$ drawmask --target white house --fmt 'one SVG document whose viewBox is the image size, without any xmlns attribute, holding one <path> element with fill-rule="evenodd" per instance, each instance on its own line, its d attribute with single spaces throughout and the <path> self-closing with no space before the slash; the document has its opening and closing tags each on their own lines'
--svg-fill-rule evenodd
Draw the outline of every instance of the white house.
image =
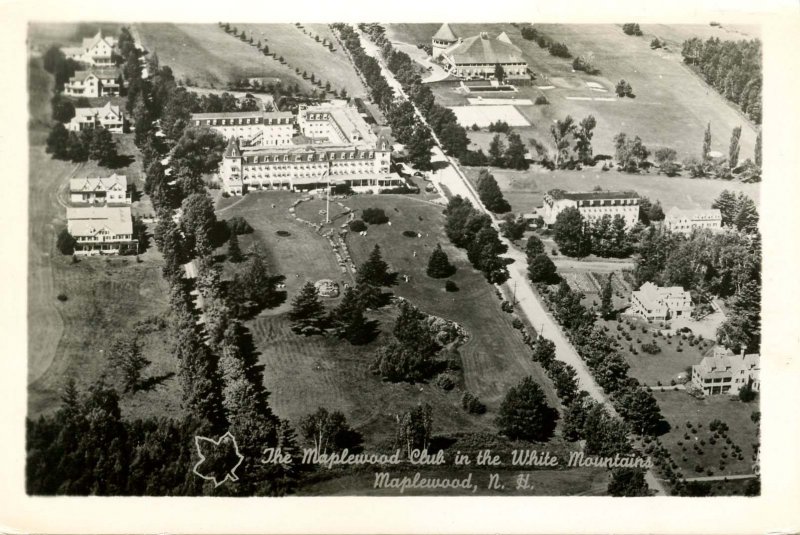
<svg viewBox="0 0 800 535">
<path fill-rule="evenodd" d="M 65 125 L 68 130 L 78 132 L 82 130 L 104 127 L 113 133 L 124 133 L 126 122 L 124 112 L 121 108 L 108 102 L 105 106 L 98 108 L 76 108 L 74 117 Z"/>
<path fill-rule="evenodd" d="M 87 207 L 67 207 L 67 230 L 76 240 L 75 254 L 80 255 L 119 254 L 130 250 L 135 250 L 138 242 L 133 237 L 133 226 L 130 206 L 91 206 Z"/>
<path fill-rule="evenodd" d="M 70 179 L 70 202 L 75 203 L 106 204 L 126 204 L 130 202 L 131 198 L 128 192 L 128 188 L 126 176 L 114 174 L 112 176 L 103 178 L 74 178 Z"/>
<path fill-rule="evenodd" d="M 124 84 L 121 71 L 115 67 L 109 67 L 75 72 L 75 73 L 64 86 L 64 93 L 69 96 L 78 97 L 98 97 L 119 95 Z"/>
<path fill-rule="evenodd" d="M 681 287 L 659 287 L 650 282 L 646 282 L 636 291 L 632 292 L 629 312 L 649 320 L 665 320 L 678 317 L 690 316 L 692 310 L 690 293 Z"/>
<path fill-rule="evenodd" d="M 692 366 L 692 383 L 706 395 L 723 394 L 737 395 L 743 386 L 750 384 L 752 389 L 756 392 L 760 390 L 760 354 L 747 354 L 743 351 L 738 355 L 732 353 L 729 349 L 721 347 L 715 347 L 712 355 L 704 357 L 698 365 Z"/>
<path fill-rule="evenodd" d="M 530 80 L 527 63 L 523 56 L 520 48 L 514 44 L 504 31 L 495 37 L 491 37 L 487 32 L 482 32 L 477 35 L 465 38 L 457 37 L 448 24 L 443 24 L 432 39 L 433 56 L 439 60 L 450 74 L 467 79 L 489 79 L 494 77 L 496 66 L 501 65 L 504 71 L 506 80 L 510 82 L 517 80 Z"/>
<path fill-rule="evenodd" d="M 559 213 L 569 207 L 576 207 L 585 220 L 591 222 L 602 217 L 607 214 L 613 218 L 616 214 L 622 216 L 625 221 L 626 229 L 632 228 L 637 222 L 639 218 L 639 210 L 640 198 L 636 192 L 628 191 L 621 192 L 603 191 L 581 192 L 570 192 L 554 189 L 545 194 L 543 200 L 543 217 L 545 224 L 549 226 L 554 224 Z"/>
<path fill-rule="evenodd" d="M 85 64 L 91 66 L 101 67 L 114 65 L 113 53 L 117 43 L 116 38 L 102 35 L 102 30 L 98 30 L 98 33 L 93 37 L 83 39 L 81 46 L 75 47 L 64 47 L 61 49 L 66 57 Z"/>
<path fill-rule="evenodd" d="M 702 229 L 709 229 L 716 231 L 722 228 L 720 209 L 706 209 L 686 210 L 673 207 L 667 213 L 665 217 L 664 224 L 670 231 L 686 235 L 690 235 L 693 230 L 697 228 Z"/>
</svg>

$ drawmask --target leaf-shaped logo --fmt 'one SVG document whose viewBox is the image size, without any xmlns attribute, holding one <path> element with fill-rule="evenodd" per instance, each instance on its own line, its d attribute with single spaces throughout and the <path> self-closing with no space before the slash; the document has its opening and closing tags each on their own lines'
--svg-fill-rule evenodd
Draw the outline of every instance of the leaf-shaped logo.
<svg viewBox="0 0 800 535">
<path fill-rule="evenodd" d="M 228 480 L 234 482 L 239 480 L 235 472 L 244 459 L 239 452 L 235 437 L 229 432 L 227 432 L 216 441 L 205 436 L 195 436 L 195 443 L 200 460 L 194 465 L 193 472 L 203 479 L 213 481 L 216 488 Z"/>
</svg>

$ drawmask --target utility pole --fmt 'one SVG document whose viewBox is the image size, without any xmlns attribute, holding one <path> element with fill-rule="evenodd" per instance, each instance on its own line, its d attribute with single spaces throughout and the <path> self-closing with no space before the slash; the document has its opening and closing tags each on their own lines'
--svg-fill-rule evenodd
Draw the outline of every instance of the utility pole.
<svg viewBox="0 0 800 535">
<path fill-rule="evenodd" d="M 330 198 L 331 190 L 330 171 L 331 163 L 332 162 L 328 161 L 328 167 L 323 174 L 323 176 L 327 175 L 327 189 L 326 210 L 326 224 L 330 224 Z"/>
<path fill-rule="evenodd" d="M 516 306 L 517 303 L 516 298 L 516 292 L 517 282 L 518 281 L 514 280 L 513 290 L 512 299 L 512 306 Z"/>
</svg>

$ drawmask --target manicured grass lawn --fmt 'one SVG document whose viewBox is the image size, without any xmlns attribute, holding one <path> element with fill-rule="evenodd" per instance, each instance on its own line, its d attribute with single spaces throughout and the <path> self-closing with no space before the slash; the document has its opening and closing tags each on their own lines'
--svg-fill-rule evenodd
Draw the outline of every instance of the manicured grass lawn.
<svg viewBox="0 0 800 535">
<path fill-rule="evenodd" d="M 326 81 L 330 82 L 332 90 L 339 92 L 342 88 L 346 89 L 348 96 L 366 96 L 366 90 L 360 81 L 354 67 L 325 24 L 304 24 L 302 28 L 298 28 L 293 24 L 238 24 L 238 28 L 247 32 L 248 36 L 252 35 L 256 42 L 260 40 L 269 47 L 269 51 L 279 57 L 283 56 L 288 65 L 287 69 L 294 73 L 296 68 L 300 68 L 301 73 L 306 70 L 309 76 L 314 73 L 315 78 L 322 81 L 323 88 Z M 322 45 L 322 39 L 326 39 L 334 44 L 334 52 Z M 313 38 L 318 34 L 320 38 L 320 43 Z M 310 35 L 304 34 L 303 29 L 307 31 Z M 277 65 L 277 61 L 272 61 Z"/>
<path fill-rule="evenodd" d="M 659 200 L 665 211 L 674 206 L 685 209 L 696 208 L 708 208 L 724 189 L 743 192 L 758 203 L 760 194 L 760 184 L 745 184 L 740 182 L 705 179 L 692 179 L 651 174 L 633 175 L 612 171 L 604 172 L 598 169 L 586 169 L 579 171 L 562 170 L 552 171 L 536 166 L 526 171 L 517 171 L 492 169 L 492 173 L 514 212 L 531 213 L 533 209 L 542 205 L 542 198 L 547 191 L 556 188 L 572 191 L 590 191 L 598 186 L 611 191 L 634 190 L 654 201 Z M 467 175 L 474 184 L 479 173 L 480 168 L 464 168 Z"/>
<path fill-rule="evenodd" d="M 683 392 L 654 392 L 662 413 L 671 426 L 671 431 L 660 437 L 660 441 L 670 452 L 684 477 L 696 477 L 710 475 L 705 471 L 711 468 L 713 475 L 751 474 L 754 452 L 753 445 L 759 440 L 757 428 L 750 418 L 752 412 L 759 410 L 757 402 L 746 404 L 726 396 L 713 396 L 698 400 Z M 708 424 L 717 418 L 729 426 L 727 434 L 733 444 L 727 444 L 724 438 L 716 440 L 716 444 L 710 444 L 711 432 Z M 739 460 L 733 453 L 733 445 L 740 446 L 743 459 Z M 686 424 L 687 420 L 693 424 L 693 431 L 688 431 Z M 695 442 L 701 449 L 702 455 L 697 453 L 694 448 Z M 724 469 L 719 468 L 719 460 L 724 460 L 726 465 Z M 703 468 L 702 473 L 695 470 L 697 464 Z M 706 445 L 700 446 L 701 439 Z M 723 452 L 728 458 L 722 457 Z M 689 439 L 684 437 L 688 433 Z"/>
<path fill-rule="evenodd" d="M 277 77 L 283 79 L 284 85 L 297 83 L 302 90 L 310 91 L 311 87 L 292 71 L 273 58 L 265 56 L 254 47 L 228 34 L 215 24 L 189 24 L 143 23 L 136 24 L 145 47 L 148 51 L 157 53 L 161 64 L 171 66 L 176 78 L 190 81 L 192 85 L 215 88 L 226 87 L 228 83 L 241 78 L 254 77 Z"/>
<path fill-rule="evenodd" d="M 522 38 L 519 29 L 509 24 L 453 24 L 455 34 L 464 38 L 486 31 L 495 36 L 504 30 L 515 45 L 521 48 L 530 68 L 538 76 L 534 84 L 543 86 L 554 85 L 552 89 L 541 90 L 534 86 L 521 88 L 516 97 L 533 99 L 544 93 L 551 104 L 547 106 L 528 106 L 519 108 L 533 123 L 540 141 L 549 142 L 549 124 L 570 114 L 576 121 L 591 114 L 598 120 L 593 141 L 595 154 L 613 154 L 613 137 L 621 131 L 639 136 L 651 150 L 663 146 L 674 148 L 680 159 L 700 154 L 705 126 L 711 122 L 713 135 L 712 149 L 727 153 L 731 129 L 742 125 L 741 159 L 752 158 L 756 129 L 724 99 L 683 65 L 678 42 L 669 51 L 649 49 L 651 36 L 633 37 L 623 34 L 620 25 L 602 24 L 537 24 L 536 28 L 552 39 L 566 44 L 573 56 L 592 53 L 594 65 L 601 70 L 601 75 L 591 76 L 572 70 L 571 61 L 554 57 L 535 43 Z M 412 43 L 429 43 L 439 24 L 389 24 L 388 31 L 390 39 Z M 693 35 L 707 37 L 708 28 L 699 26 L 678 26 L 671 32 L 658 25 L 654 34 L 682 40 Z M 566 97 L 595 98 L 615 98 L 614 87 L 621 78 L 632 84 L 636 98 L 617 99 L 613 101 L 585 100 L 571 100 Z M 454 105 L 459 98 L 448 88 L 441 88 L 436 95 L 444 105 Z M 591 91 L 587 82 L 599 83 L 607 92 Z M 715 28 L 714 33 L 723 33 L 740 38 L 750 38 Z"/>
</svg>

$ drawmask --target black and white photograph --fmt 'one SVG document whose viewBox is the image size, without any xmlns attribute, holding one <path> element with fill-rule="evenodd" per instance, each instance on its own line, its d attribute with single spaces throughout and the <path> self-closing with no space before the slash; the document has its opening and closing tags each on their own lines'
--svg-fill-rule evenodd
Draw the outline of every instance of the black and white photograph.
<svg viewBox="0 0 800 535">
<path fill-rule="evenodd" d="M 762 492 L 762 413 L 770 419 L 761 367 L 790 356 L 771 349 L 769 321 L 798 317 L 787 285 L 783 313 L 762 308 L 767 263 L 797 262 L 796 222 L 764 208 L 762 188 L 797 181 L 797 170 L 766 162 L 770 143 L 786 143 L 768 130 L 767 108 L 781 121 L 781 102 L 768 100 L 769 25 L 743 16 L 656 20 L 645 15 L 575 22 L 519 12 L 509 23 L 474 8 L 470 16 L 404 21 L 400 11 L 380 19 L 348 11 L 342 22 L 295 12 L 296 23 L 271 15 L 267 4 L 254 4 L 249 13 L 217 6 L 208 21 L 91 17 L 29 19 L 25 24 L 26 130 L 11 133 L 26 144 L 27 173 L 12 177 L 28 199 L 19 206 L 26 278 L 16 280 L 25 302 L 16 358 L 28 376 L 15 381 L 25 413 L 18 415 L 20 494 L 40 498 L 259 498 L 273 508 L 303 497 L 461 498 L 606 497 L 614 504 L 654 504 L 661 498 L 728 499 L 757 504 Z M 797 104 L 792 102 L 783 119 L 797 123 Z M 795 71 L 798 61 L 787 58 L 780 68 Z M 797 478 L 793 459 L 785 477 Z"/>
</svg>

